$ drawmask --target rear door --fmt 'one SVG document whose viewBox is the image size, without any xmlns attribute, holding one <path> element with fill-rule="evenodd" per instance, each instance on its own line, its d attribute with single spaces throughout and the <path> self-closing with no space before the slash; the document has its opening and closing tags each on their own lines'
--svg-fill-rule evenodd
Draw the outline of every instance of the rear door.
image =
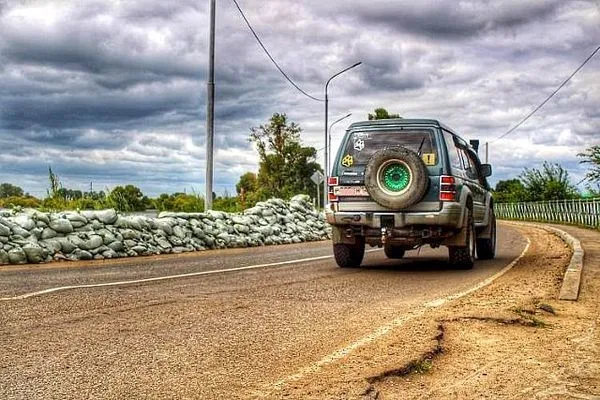
<svg viewBox="0 0 600 400">
<path fill-rule="evenodd" d="M 391 211 L 375 202 L 366 191 L 364 183 L 364 174 L 366 166 L 372 155 L 377 151 L 385 148 L 402 146 L 420 154 L 427 168 L 430 178 L 429 190 L 421 201 L 402 211 L 438 211 L 441 207 L 438 195 L 439 178 L 441 165 L 440 154 L 438 150 L 438 141 L 435 128 L 418 128 L 405 127 L 371 130 L 367 129 L 359 131 L 348 132 L 340 147 L 332 173 L 338 177 L 339 186 L 334 188 L 334 192 L 338 197 L 340 211 Z"/>
<path fill-rule="evenodd" d="M 469 188 L 473 197 L 473 209 L 474 219 L 476 223 L 480 223 L 484 222 L 486 207 L 485 203 L 486 199 L 486 190 L 481 183 L 483 178 L 480 175 L 479 163 L 477 157 L 470 149 L 462 146 L 458 148 L 464 172 L 465 182 Z"/>
</svg>

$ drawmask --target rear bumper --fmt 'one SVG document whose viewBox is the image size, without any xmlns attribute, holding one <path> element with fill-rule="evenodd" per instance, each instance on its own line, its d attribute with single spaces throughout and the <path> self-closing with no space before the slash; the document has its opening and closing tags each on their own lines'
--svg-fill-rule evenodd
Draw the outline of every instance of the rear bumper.
<svg viewBox="0 0 600 400">
<path fill-rule="evenodd" d="M 364 212 L 366 211 L 352 212 L 348 211 L 338 212 L 333 211 L 329 205 L 326 209 L 326 221 L 332 225 L 345 226 L 362 226 L 370 228 L 380 228 L 384 227 L 395 228 L 400 228 L 418 225 L 433 226 L 437 226 L 455 229 L 461 229 L 463 224 L 465 208 L 460 203 L 454 202 L 443 202 L 441 210 L 437 211 L 417 212 Z M 391 216 L 393 216 L 393 227 L 388 225 L 391 221 Z M 384 221 L 382 225 L 382 216 Z"/>
</svg>

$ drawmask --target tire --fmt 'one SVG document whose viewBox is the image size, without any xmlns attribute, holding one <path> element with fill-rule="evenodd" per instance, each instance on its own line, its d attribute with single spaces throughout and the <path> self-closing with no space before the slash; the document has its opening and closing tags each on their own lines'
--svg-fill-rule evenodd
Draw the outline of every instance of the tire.
<svg viewBox="0 0 600 400">
<path fill-rule="evenodd" d="M 495 258 L 496 242 L 496 220 L 495 215 L 493 210 L 494 209 L 490 210 L 491 216 L 490 222 L 491 226 L 491 233 L 490 238 L 477 238 L 477 258 L 479 259 L 486 260 Z"/>
<path fill-rule="evenodd" d="M 472 269 L 474 265 L 476 244 L 476 239 L 474 225 L 473 213 L 471 209 L 468 210 L 467 235 L 465 246 L 453 246 L 448 248 L 449 252 L 449 262 L 452 267 L 459 269 Z"/>
<path fill-rule="evenodd" d="M 405 253 L 405 249 L 401 247 L 397 246 L 393 246 L 385 243 L 384 248 L 384 252 L 387 258 L 392 259 L 400 259 L 404 257 Z"/>
<path fill-rule="evenodd" d="M 338 266 L 341 268 L 354 268 L 359 267 L 363 259 L 365 250 L 365 242 L 363 237 L 356 237 L 356 244 L 334 244 L 333 247 L 334 257 Z"/>
<path fill-rule="evenodd" d="M 429 180 L 427 168 L 422 160 L 415 152 L 403 147 L 396 147 L 379 150 L 373 154 L 366 165 L 365 174 L 365 185 L 368 192 L 375 202 L 384 207 L 396 210 L 407 208 L 421 200 L 428 188 Z"/>
</svg>

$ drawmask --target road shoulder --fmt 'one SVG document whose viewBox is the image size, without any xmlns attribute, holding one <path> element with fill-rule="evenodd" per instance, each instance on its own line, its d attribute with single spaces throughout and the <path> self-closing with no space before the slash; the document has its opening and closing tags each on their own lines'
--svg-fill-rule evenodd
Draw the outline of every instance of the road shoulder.
<svg viewBox="0 0 600 400">
<path fill-rule="evenodd" d="M 489 286 L 467 297 L 453 302 L 412 321 L 377 343 L 354 353 L 345 360 L 302 382 L 296 382 L 280 392 L 281 397 L 410 399 L 423 398 L 465 399 L 472 398 L 597 398 L 600 394 L 600 352 L 598 335 L 600 282 L 600 233 L 572 228 L 564 229 L 580 240 L 585 252 L 585 265 L 579 302 L 558 301 L 563 276 L 571 257 L 571 250 L 561 239 L 543 230 L 519 225 L 518 230 L 531 239 L 532 245 L 529 251 L 513 269 Z"/>
</svg>

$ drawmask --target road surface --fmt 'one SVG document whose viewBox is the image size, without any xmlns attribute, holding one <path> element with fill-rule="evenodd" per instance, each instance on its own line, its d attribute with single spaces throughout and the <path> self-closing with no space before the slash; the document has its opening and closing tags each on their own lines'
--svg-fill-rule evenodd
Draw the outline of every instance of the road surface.
<svg viewBox="0 0 600 400">
<path fill-rule="evenodd" d="M 104 262 L 81 262 L 0 268 L 0 399 L 138 398 L 268 398 L 275 385 L 336 351 L 370 334 L 380 326 L 435 299 L 465 290 L 501 270 L 522 252 L 527 241 L 513 228 L 500 224 L 497 259 L 477 262 L 473 271 L 450 270 L 446 248 L 410 251 L 404 260 L 387 260 L 381 250 L 368 251 L 361 269 L 340 269 L 334 263 L 329 242 L 214 251 L 174 256 L 160 256 Z M 186 275 L 171 279 L 96 287 L 70 288 L 65 287 L 141 280 L 172 275 Z M 19 297 L 53 288 L 57 291 L 25 298 Z"/>
</svg>

